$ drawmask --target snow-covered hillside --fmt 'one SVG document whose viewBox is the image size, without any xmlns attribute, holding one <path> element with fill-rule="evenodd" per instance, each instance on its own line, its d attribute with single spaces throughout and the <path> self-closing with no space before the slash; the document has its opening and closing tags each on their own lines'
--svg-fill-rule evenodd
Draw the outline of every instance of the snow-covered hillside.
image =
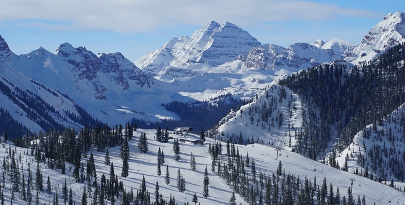
<svg viewBox="0 0 405 205">
<path fill-rule="evenodd" d="M 165 200 L 169 201 L 169 197 L 175 197 L 176 204 L 191 203 L 195 193 L 200 204 L 228 204 L 232 195 L 232 185 L 228 185 L 221 177 L 211 171 L 211 159 L 207 147 L 216 143 L 213 139 L 208 139 L 203 145 L 190 143 L 186 140 L 198 139 L 198 135 L 190 134 L 183 136 L 172 134 L 169 135 L 176 139 L 184 139 L 184 142 L 180 142 L 180 161 L 174 161 L 173 140 L 166 143 L 161 143 L 154 140 L 156 130 L 146 130 L 138 129 L 134 134 L 134 138 L 129 143 L 130 156 L 129 161 L 129 175 L 125 178 L 120 176 L 122 164 L 119 147 L 109 148 L 110 162 L 119 181 L 123 181 L 123 188 L 128 194 L 132 189 L 134 194 L 140 189 L 143 177 L 145 177 L 146 187 L 150 194 L 151 201 L 154 202 L 155 184 L 159 183 L 159 192 Z M 286 174 L 294 175 L 298 181 L 297 185 L 305 189 L 305 179 L 311 180 L 310 187 L 316 177 L 319 187 L 325 177 L 327 191 L 332 183 L 335 196 L 338 187 L 341 204 L 344 196 L 348 201 L 348 187 L 352 190 L 354 200 L 364 197 L 366 204 L 387 204 L 391 203 L 402 204 L 405 199 L 404 193 L 388 186 L 369 179 L 339 170 L 306 158 L 296 153 L 258 144 L 245 145 L 235 145 L 235 149 L 243 156 L 249 156 L 250 161 L 254 161 L 259 181 L 259 172 L 267 176 L 276 175 L 280 161 Z M 45 159 L 45 162 L 37 163 L 30 149 L 19 148 L 2 143 L 3 147 L 0 151 L 0 157 L 6 165 L 1 168 L 5 174 L 1 187 L 5 202 L 10 203 L 13 195 L 13 204 L 26 204 L 28 199 L 24 200 L 23 196 L 30 192 L 34 204 L 37 190 L 36 179 L 38 165 L 43 181 L 43 191 L 38 191 L 38 199 L 40 203 L 52 203 L 58 198 L 59 204 L 63 202 L 63 191 L 66 179 L 67 195 L 69 199 L 69 190 L 72 190 L 72 201 L 79 205 L 82 201 L 85 189 L 87 203 L 93 202 L 96 190 L 94 186 L 87 185 L 87 180 L 82 183 L 76 183 L 73 177 L 74 165 L 66 163 L 66 174 L 61 174 L 61 169 L 53 169 L 49 168 L 51 161 Z M 94 157 L 98 186 L 107 183 L 101 181 L 102 175 L 106 176 L 108 183 L 111 165 L 105 165 L 105 153 L 92 150 L 82 161 L 83 170 L 85 170 L 91 153 Z M 148 139 L 149 149 L 146 153 L 140 153 L 137 144 L 141 133 L 145 133 Z M 203 190 L 204 169 L 208 167 L 209 187 L 209 195 L 206 199 L 202 194 Z M 161 166 L 162 176 L 157 175 L 157 158 L 159 149 L 164 152 L 165 163 Z M 185 192 L 178 192 L 177 179 L 179 170 L 185 181 Z M 25 180 L 15 187 L 11 180 L 14 172 L 13 170 L 18 170 L 20 180 Z M 196 170 L 192 171 L 190 166 L 191 152 L 195 158 L 196 164 Z M 237 193 L 235 198 L 237 204 L 249 204 Z M 115 198 L 115 203 L 120 205 L 122 197 L 120 191 Z M 28 167 L 31 171 L 31 186 L 29 191 L 27 187 L 29 175 Z M 168 166 L 170 183 L 166 185 L 166 166 Z M 220 156 L 221 161 L 226 162 L 226 153 Z M 48 194 L 47 181 L 49 176 L 50 191 Z M 106 204 L 110 204 L 110 200 L 105 200 Z M 314 200 L 319 201 L 315 194 Z M 221 147 L 227 147 L 224 142 Z M 86 171 L 79 171 L 86 175 Z M 252 176 L 249 170 L 248 177 Z M 250 170 L 250 166 L 245 169 Z M 18 188 L 13 192 L 13 188 Z"/>
<path fill-rule="evenodd" d="M 399 109 L 393 112 L 384 119 L 375 124 L 371 124 L 367 126 L 354 137 L 353 143 L 344 150 L 338 154 L 336 159 L 340 166 L 343 167 L 347 166 L 348 172 L 352 173 L 357 172 L 361 175 L 369 177 L 375 176 L 376 180 L 392 181 L 403 181 L 405 178 L 404 166 L 405 162 L 405 152 L 404 139 L 405 133 L 404 129 L 405 117 L 405 108 L 403 104 Z"/>
<path fill-rule="evenodd" d="M 219 127 L 214 131 L 221 135 L 220 139 L 226 141 L 231 138 L 235 141 L 233 142 L 242 144 L 256 142 L 278 147 L 288 150 L 292 150 L 296 142 L 297 132 L 298 130 L 302 129 L 302 114 L 303 108 L 299 96 L 293 93 L 287 88 L 274 83 L 254 98 L 252 102 L 242 107 L 237 111 L 232 112 L 219 122 Z"/>
</svg>

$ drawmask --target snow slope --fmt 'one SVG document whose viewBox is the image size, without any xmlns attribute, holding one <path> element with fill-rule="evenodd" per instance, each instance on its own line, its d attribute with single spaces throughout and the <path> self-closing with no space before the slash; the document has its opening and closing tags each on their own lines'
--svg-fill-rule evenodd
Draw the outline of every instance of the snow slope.
<svg viewBox="0 0 405 205">
<path fill-rule="evenodd" d="M 246 141 L 247 140 L 262 143 L 269 145 L 278 147 L 289 150 L 292 150 L 296 142 L 296 138 L 297 130 L 302 129 L 302 104 L 298 95 L 294 94 L 287 88 L 274 83 L 272 83 L 269 87 L 254 98 L 252 102 L 229 114 L 219 122 L 219 127 L 213 131 L 221 134 L 220 139 L 226 141 L 232 137 L 235 143 L 239 143 L 239 135 Z"/>
<path fill-rule="evenodd" d="M 156 130 L 144 130 L 140 129 L 134 133 L 135 137 L 130 143 L 129 177 L 121 178 L 121 160 L 119 156 L 119 147 L 110 148 L 111 161 L 114 165 L 114 170 L 120 180 L 123 180 L 124 186 L 128 192 L 133 187 L 135 192 L 140 186 L 143 175 L 147 181 L 146 185 L 153 199 L 155 183 L 159 181 L 160 192 L 166 200 L 170 195 L 175 197 L 177 204 L 191 203 L 192 195 L 196 193 L 200 204 L 228 204 L 232 191 L 225 181 L 210 171 L 211 160 L 208 153 L 208 144 L 214 143 L 214 139 L 208 139 L 204 145 L 195 145 L 180 141 L 180 155 L 181 159 L 177 162 L 173 160 L 172 139 L 167 143 L 160 143 L 152 140 Z M 347 196 L 347 188 L 352 187 L 354 198 L 365 196 L 367 204 L 387 204 L 391 203 L 404 204 L 405 197 L 404 193 L 385 185 L 350 173 L 344 172 L 315 161 L 310 160 L 298 154 L 284 150 L 258 144 L 245 145 L 235 145 L 239 152 L 244 156 L 247 152 L 250 158 L 255 160 L 257 171 L 270 175 L 276 172 L 280 160 L 286 173 L 294 174 L 302 180 L 306 178 L 313 180 L 315 176 L 320 183 L 326 177 L 327 184 L 332 183 L 335 190 L 338 186 L 340 190 L 340 197 Z M 71 169 L 72 165 L 66 164 L 66 175 L 61 175 L 60 170 L 47 169 L 46 164 L 40 163 L 41 172 L 45 181 L 49 175 L 53 189 L 51 195 L 40 191 L 39 198 L 41 203 L 50 203 L 57 192 L 59 197 L 59 202 L 62 202 L 62 185 L 66 179 L 68 189 L 71 188 L 73 192 L 73 198 L 76 203 L 80 203 L 82 194 L 86 185 L 74 182 Z M 21 156 L 21 161 L 17 160 L 24 168 L 24 175 L 29 176 L 26 170 L 29 162 L 35 179 L 36 164 L 34 156 L 28 156 L 29 150 L 10 146 L 11 150 L 16 150 L 16 156 Z M 162 176 L 157 176 L 157 152 L 159 147 L 165 152 L 165 164 L 169 166 L 170 178 L 170 184 L 166 185 L 164 181 L 165 166 L 162 166 Z M 108 177 L 110 166 L 104 164 L 104 153 L 93 150 L 98 177 L 105 173 Z M 141 154 L 136 146 L 138 137 L 141 133 L 146 133 L 149 143 L 149 152 Z M 208 165 L 209 179 L 209 197 L 205 198 L 201 195 L 204 170 Z M 177 172 L 179 168 L 186 181 L 186 191 L 182 193 L 177 191 Z M 10 202 L 11 194 L 10 189 L 11 185 L 8 180 L 3 188 L 6 202 Z M 190 157 L 191 151 L 196 158 L 197 166 L 196 171 L 190 170 Z M 3 145 L 5 149 L 0 149 L 0 158 L 8 157 L 9 145 Z M 25 204 L 17 194 L 12 204 Z M 246 204 L 239 195 L 235 195 L 237 203 Z M 197 138 L 197 135 L 189 134 L 186 138 Z M 170 134 L 175 138 L 185 138 L 179 135 Z M 88 194 L 88 201 L 92 201 L 92 194 Z M 87 158 L 83 160 L 85 167 Z"/>
</svg>

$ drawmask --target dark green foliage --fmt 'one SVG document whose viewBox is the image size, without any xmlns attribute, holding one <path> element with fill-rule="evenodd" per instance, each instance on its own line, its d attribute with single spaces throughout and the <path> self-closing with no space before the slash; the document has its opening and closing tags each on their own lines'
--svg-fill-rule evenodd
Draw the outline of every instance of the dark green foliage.
<svg viewBox="0 0 405 205">
<path fill-rule="evenodd" d="M 334 65 L 325 64 L 308 70 L 304 70 L 285 79 L 280 81 L 280 85 L 285 85 L 301 97 L 308 111 L 304 115 L 304 131 L 298 135 L 298 143 L 296 151 L 309 157 L 315 160 L 326 149 L 330 140 L 334 137 L 338 137 L 339 141 L 336 148 L 340 151 L 348 146 L 353 141 L 353 136 L 367 125 L 376 123 L 389 113 L 398 108 L 401 104 L 405 102 L 405 95 L 402 93 L 405 88 L 405 70 L 404 65 L 398 62 L 405 59 L 405 44 L 401 44 L 390 49 L 375 60 L 359 67 L 348 68 L 342 65 Z M 332 165 L 336 165 L 332 161 Z"/>
<path fill-rule="evenodd" d="M 179 156 L 180 150 L 180 148 L 178 139 L 174 139 L 173 148 L 174 154 L 175 152 L 174 158 L 177 162 L 180 158 L 180 154 Z"/>
<path fill-rule="evenodd" d="M 165 182 L 167 185 L 170 184 L 170 178 L 169 169 L 168 165 L 166 165 L 166 169 Z"/>
<path fill-rule="evenodd" d="M 147 138 L 145 133 L 142 133 L 140 137 L 139 136 L 138 147 L 140 152 L 142 153 L 146 153 L 148 150 L 148 143 Z"/>
<path fill-rule="evenodd" d="M 207 166 L 205 169 L 203 183 L 203 195 L 206 199 L 209 195 L 209 187 L 208 189 L 209 183 L 209 179 L 208 175 Z"/>
</svg>

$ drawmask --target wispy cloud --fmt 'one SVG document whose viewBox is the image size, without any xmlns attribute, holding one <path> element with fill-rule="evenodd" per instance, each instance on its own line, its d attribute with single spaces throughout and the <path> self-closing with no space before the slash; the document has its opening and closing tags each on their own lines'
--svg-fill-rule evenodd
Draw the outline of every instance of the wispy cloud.
<svg viewBox="0 0 405 205">
<path fill-rule="evenodd" d="M 307 1 L 298 1 L 286 0 L 282 1 L 266 0 L 211 0 L 201 1 L 179 0 L 166 1 L 154 0 L 45 0 L 38 1 L 34 0 L 13 0 L 11 1 L 2 1 L 0 9 L 0 20 L 16 22 L 21 21 L 29 26 L 62 29 L 71 29 L 106 30 L 135 33 L 152 31 L 163 27 L 181 25 L 202 25 L 212 20 L 223 22 L 227 21 L 235 23 L 241 26 L 263 22 L 272 21 L 305 20 L 321 20 L 342 17 L 375 17 L 374 13 L 364 10 L 345 8 L 330 4 Z"/>
</svg>

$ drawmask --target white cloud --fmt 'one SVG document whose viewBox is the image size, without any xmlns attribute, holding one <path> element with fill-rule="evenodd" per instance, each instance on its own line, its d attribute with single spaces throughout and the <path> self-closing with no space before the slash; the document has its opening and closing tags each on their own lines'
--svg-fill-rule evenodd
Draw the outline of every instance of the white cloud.
<svg viewBox="0 0 405 205">
<path fill-rule="evenodd" d="M 62 29 L 69 29 L 108 30 L 133 33 L 150 31 L 161 27 L 181 25 L 202 25 L 214 20 L 221 22 L 229 21 L 241 26 L 262 22 L 271 21 L 302 20 L 318 20 L 334 18 L 339 16 L 360 17 L 376 16 L 374 13 L 362 10 L 345 8 L 330 4 L 324 4 L 307 1 L 295 1 L 285 0 L 281 1 L 271 0 L 207 0 L 203 1 L 181 0 L 164 1 L 158 0 L 40 0 L 0 0 L 0 21 L 22 21 L 29 26 Z"/>
</svg>

